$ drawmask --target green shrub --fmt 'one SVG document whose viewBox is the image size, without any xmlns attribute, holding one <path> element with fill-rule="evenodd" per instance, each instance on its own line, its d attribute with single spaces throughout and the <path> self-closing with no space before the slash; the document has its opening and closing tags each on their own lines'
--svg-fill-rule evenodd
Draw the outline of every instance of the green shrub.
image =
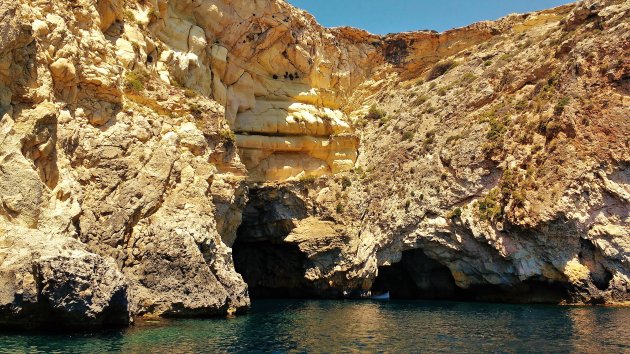
<svg viewBox="0 0 630 354">
<path fill-rule="evenodd" d="M 571 100 L 567 97 L 564 97 L 558 102 L 554 108 L 554 113 L 555 115 L 559 115 L 562 114 L 565 108 L 568 104 L 570 101 Z"/>
<path fill-rule="evenodd" d="M 139 93 L 145 89 L 143 82 L 149 79 L 148 73 L 142 70 L 138 69 L 139 70 L 130 71 L 125 74 L 124 83 L 124 87 L 126 91 L 130 92 Z"/>
<path fill-rule="evenodd" d="M 388 115 L 383 110 L 379 109 L 374 105 L 372 106 L 371 106 L 365 118 L 375 120 L 379 120 L 384 118 Z"/>
<path fill-rule="evenodd" d="M 450 144 L 459 140 L 462 139 L 466 138 L 469 134 L 468 130 L 464 132 L 460 133 L 454 135 L 448 136 L 446 140 L 446 144 Z"/>
<path fill-rule="evenodd" d="M 414 132 L 410 131 L 405 131 L 402 136 L 402 140 L 404 141 L 411 140 L 414 136 Z"/>
<path fill-rule="evenodd" d="M 413 104 L 416 106 L 420 106 L 429 100 L 429 98 L 427 95 L 424 95 L 417 97 L 413 102 Z"/>
<path fill-rule="evenodd" d="M 452 220 L 456 219 L 461 217 L 462 213 L 462 209 L 458 207 L 448 213 L 447 215 L 447 219 Z"/>
<path fill-rule="evenodd" d="M 454 60 L 450 59 L 451 60 L 441 61 L 439 62 L 434 65 L 427 75 L 426 80 L 429 81 L 435 80 L 437 78 L 443 75 L 447 72 L 452 68 L 456 66 L 456 62 Z"/>
<path fill-rule="evenodd" d="M 351 186 L 352 184 L 352 183 L 349 177 L 345 176 L 342 179 L 341 183 L 342 187 L 342 190 L 344 190 Z"/>
<path fill-rule="evenodd" d="M 472 73 L 465 73 L 460 80 L 460 83 L 463 85 L 473 82 L 478 77 Z"/>
<path fill-rule="evenodd" d="M 426 133 L 425 138 L 423 141 L 422 146 L 423 151 L 428 151 L 431 146 L 435 141 L 435 130 L 431 130 Z"/>
<path fill-rule="evenodd" d="M 335 209 L 337 213 L 343 213 L 344 209 L 344 205 L 341 203 L 339 203 L 337 204 Z"/>
<path fill-rule="evenodd" d="M 236 136 L 234 132 L 230 129 L 223 129 L 220 131 L 220 135 L 222 139 L 227 141 L 233 143 L 236 141 Z"/>
<path fill-rule="evenodd" d="M 477 201 L 477 206 L 479 219 L 484 221 L 491 220 L 495 220 L 503 213 L 503 209 L 500 203 L 500 192 L 498 188 L 493 188 L 485 197 Z"/>
<path fill-rule="evenodd" d="M 509 118 L 505 116 L 500 116 L 498 112 L 502 107 L 500 106 L 495 106 L 480 119 L 480 123 L 489 123 L 490 128 L 486 135 L 487 142 L 483 146 L 484 151 L 489 154 L 494 152 L 502 146 L 504 136 L 508 129 Z"/>
<path fill-rule="evenodd" d="M 125 10 L 123 14 L 123 18 L 127 21 L 134 22 L 136 21 L 136 18 L 132 11 L 128 10 Z"/>
<path fill-rule="evenodd" d="M 304 175 L 299 178 L 299 181 L 303 182 L 308 183 L 314 182 L 317 178 L 315 176 L 311 175 Z"/>
<path fill-rule="evenodd" d="M 192 98 L 197 97 L 198 93 L 193 90 L 189 89 L 186 89 L 184 92 L 184 96 L 188 98 Z"/>
</svg>

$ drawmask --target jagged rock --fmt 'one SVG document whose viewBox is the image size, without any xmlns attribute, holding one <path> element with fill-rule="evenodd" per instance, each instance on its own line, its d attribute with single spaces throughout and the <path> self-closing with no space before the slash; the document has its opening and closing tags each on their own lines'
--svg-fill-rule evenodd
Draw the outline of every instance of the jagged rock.
<svg viewBox="0 0 630 354">
<path fill-rule="evenodd" d="M 129 323 L 130 317 L 128 305 L 126 280 L 112 261 L 85 251 L 83 245 L 67 237 L 51 236 L 38 231 L 18 227 L 4 230 L 0 240 L 2 247 L 0 253 L 1 268 L 0 275 L 0 326 L 14 329 L 57 328 L 91 328 L 123 326 Z"/>
<path fill-rule="evenodd" d="M 514 15 L 441 33 L 425 31 L 379 36 L 351 28 L 324 29 L 312 17 L 279 0 L 237 2 L 222 0 L 141 2 L 113 0 L 32 2 L 22 0 L 0 3 L 0 207 L 0 274 L 7 279 L 0 291 L 2 323 L 47 325 L 47 318 L 95 326 L 124 324 L 131 315 L 206 316 L 244 311 L 249 305 L 249 293 L 238 268 L 261 296 L 286 291 L 295 295 L 332 296 L 365 292 L 383 282 L 383 274 L 411 273 L 407 293 L 446 293 L 485 299 L 592 303 L 628 301 L 630 288 L 628 202 L 630 196 L 627 61 L 630 4 L 615 1 L 583 2 L 526 15 Z M 255 230 L 257 223 L 269 228 L 262 235 Z"/>
</svg>

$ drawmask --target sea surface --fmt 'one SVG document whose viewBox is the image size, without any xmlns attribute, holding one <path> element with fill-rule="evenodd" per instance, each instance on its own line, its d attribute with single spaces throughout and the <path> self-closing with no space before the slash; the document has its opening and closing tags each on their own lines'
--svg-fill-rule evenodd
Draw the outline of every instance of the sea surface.
<svg viewBox="0 0 630 354">
<path fill-rule="evenodd" d="M 485 352 L 630 353 L 630 308 L 594 307 L 571 307 L 452 302 L 410 301 L 255 300 L 250 314 L 229 319 L 165 320 L 138 323 L 129 329 L 94 333 L 72 334 L 0 334 L 0 353 L 49 353 L 95 353 L 118 352 L 130 353 L 247 352 L 432 352 Z"/>
</svg>

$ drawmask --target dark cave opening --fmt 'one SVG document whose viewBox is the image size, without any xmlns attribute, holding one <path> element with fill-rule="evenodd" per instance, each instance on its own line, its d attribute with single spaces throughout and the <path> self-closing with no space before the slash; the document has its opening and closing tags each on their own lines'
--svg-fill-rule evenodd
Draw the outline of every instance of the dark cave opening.
<svg viewBox="0 0 630 354">
<path fill-rule="evenodd" d="M 400 262 L 387 266 L 381 266 L 378 271 L 378 275 L 373 284 L 371 289 L 373 294 L 383 293 L 389 291 L 391 299 L 456 299 L 458 292 L 458 288 L 450 271 L 447 267 L 428 257 L 425 254 L 421 249 L 414 249 L 412 250 L 404 251 Z"/>
<path fill-rule="evenodd" d="M 306 208 L 303 202 L 290 191 L 283 188 L 262 187 L 250 190 L 248 202 L 243 212 L 242 222 L 237 232 L 236 240 L 233 246 L 233 257 L 236 271 L 240 273 L 248 286 L 250 297 L 255 298 L 275 297 L 298 298 L 315 296 L 313 289 L 309 287 L 304 277 L 306 267 L 307 257 L 300 251 L 298 246 L 284 241 L 295 226 L 293 220 L 303 219 L 306 215 Z"/>
<path fill-rule="evenodd" d="M 403 251 L 401 261 L 388 266 L 379 267 L 378 275 L 373 284 L 372 289 L 372 294 L 379 294 L 389 291 L 391 299 L 414 299 L 470 301 L 518 303 L 559 303 L 567 299 L 568 294 L 566 284 L 560 283 L 552 283 L 542 280 L 530 279 L 511 286 L 487 284 L 472 286 L 466 289 L 458 287 L 450 270 L 445 266 L 430 258 L 420 249 Z"/>
<path fill-rule="evenodd" d="M 296 298 L 309 296 L 309 290 L 304 283 L 304 265 L 306 258 L 295 245 L 266 241 L 250 242 L 237 240 L 233 247 L 233 254 L 236 271 L 240 273 L 248 286 L 250 297 L 255 298 L 282 297 Z"/>
<path fill-rule="evenodd" d="M 285 242 L 286 238 L 296 226 L 294 221 L 307 218 L 307 211 L 304 202 L 289 189 L 273 187 L 263 187 L 250 190 L 248 202 L 243 212 L 243 217 L 233 248 L 233 256 L 235 267 L 248 285 L 250 298 L 336 298 L 343 297 L 341 289 L 320 289 L 305 279 L 305 273 L 311 263 L 307 257 L 296 244 Z M 559 303 L 568 298 L 568 284 L 557 282 L 553 283 L 542 279 L 530 279 L 509 285 L 495 285 L 491 284 L 475 285 L 466 289 L 458 287 L 449 268 L 426 255 L 422 248 L 403 251 L 400 261 L 391 265 L 379 267 L 377 276 L 370 290 L 374 296 L 389 291 L 391 299 L 410 299 L 476 301 L 520 303 Z M 365 292 L 359 288 L 348 292 L 350 297 L 363 297 Z M 602 285 L 610 280 L 602 276 Z"/>
</svg>

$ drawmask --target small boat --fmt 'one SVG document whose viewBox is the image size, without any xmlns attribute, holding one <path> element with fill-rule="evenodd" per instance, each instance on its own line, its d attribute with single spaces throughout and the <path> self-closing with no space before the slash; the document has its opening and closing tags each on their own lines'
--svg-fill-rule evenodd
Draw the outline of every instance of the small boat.
<svg viewBox="0 0 630 354">
<path fill-rule="evenodd" d="M 390 291 L 381 294 L 375 295 L 373 295 L 369 298 L 371 299 L 378 300 L 389 300 L 390 298 Z"/>
</svg>

